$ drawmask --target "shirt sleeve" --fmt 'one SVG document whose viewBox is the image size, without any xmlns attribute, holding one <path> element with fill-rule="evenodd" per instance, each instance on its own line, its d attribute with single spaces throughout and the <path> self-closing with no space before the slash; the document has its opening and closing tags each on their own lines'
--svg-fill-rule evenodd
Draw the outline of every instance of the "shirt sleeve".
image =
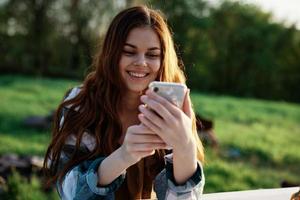
<svg viewBox="0 0 300 200">
<path fill-rule="evenodd" d="M 101 163 L 106 157 L 98 157 L 97 159 L 84 161 L 77 165 L 72 168 L 63 178 L 62 182 L 57 182 L 56 184 L 57 190 L 61 199 L 66 200 L 89 200 L 98 199 L 102 200 L 109 199 L 114 199 L 114 192 L 120 187 L 123 182 L 125 178 L 125 172 L 118 177 L 111 183 L 105 186 L 98 186 L 98 168 Z M 65 144 L 62 151 L 58 166 L 58 170 L 62 170 L 67 162 L 69 161 L 72 155 L 75 150 L 76 138 L 70 135 Z M 81 144 L 79 150 L 80 154 L 84 154 L 93 149 L 93 141 L 91 137 L 87 137 L 89 134 L 84 134 L 82 138 Z M 73 98 L 80 92 L 80 88 L 77 87 L 70 90 L 64 99 L 66 101 Z M 62 112 L 60 118 L 60 127 L 62 127 L 65 119 L 64 118 L 68 112 L 76 112 L 78 108 L 75 108 L 75 111 L 71 110 L 70 111 L 70 107 L 65 107 Z"/>
<path fill-rule="evenodd" d="M 106 157 L 100 157 L 94 160 L 88 160 L 81 163 L 73 168 L 67 173 L 63 179 L 62 183 L 57 183 L 57 189 L 60 196 L 63 200 L 79 199 L 83 200 L 88 199 L 113 199 L 114 193 L 121 185 L 125 178 L 125 174 L 122 174 L 111 183 L 105 186 L 101 186 L 101 187 L 97 185 L 98 181 L 98 167 L 105 158 Z M 61 162 L 66 162 L 65 159 L 68 156 L 64 155 Z"/>
<path fill-rule="evenodd" d="M 166 165 L 164 170 L 157 175 L 154 182 L 154 189 L 156 193 L 158 200 L 185 200 L 200 200 L 202 195 L 205 181 L 202 164 L 198 161 L 197 165 L 197 169 L 195 173 L 183 184 L 177 185 L 174 178 L 173 167 L 172 154 L 170 154 L 165 156 Z"/>
</svg>

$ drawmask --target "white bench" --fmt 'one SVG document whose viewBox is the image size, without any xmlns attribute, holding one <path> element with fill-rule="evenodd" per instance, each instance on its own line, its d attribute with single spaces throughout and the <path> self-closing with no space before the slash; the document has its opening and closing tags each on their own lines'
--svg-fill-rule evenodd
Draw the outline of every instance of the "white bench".
<svg viewBox="0 0 300 200">
<path fill-rule="evenodd" d="M 298 191 L 299 191 L 299 187 L 291 187 L 287 188 L 283 188 L 265 189 L 250 190 L 244 191 L 224 192 L 216 193 L 212 193 L 204 194 L 203 196 L 203 200 L 290 200 L 291 196 Z"/>
</svg>

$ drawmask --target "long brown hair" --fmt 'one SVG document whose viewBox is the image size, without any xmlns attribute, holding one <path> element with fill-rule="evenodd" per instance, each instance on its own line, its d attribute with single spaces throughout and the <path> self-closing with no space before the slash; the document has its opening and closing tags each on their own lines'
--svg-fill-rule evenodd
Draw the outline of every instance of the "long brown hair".
<svg viewBox="0 0 300 200">
<path fill-rule="evenodd" d="M 50 172 L 50 182 L 61 180 L 68 170 L 74 166 L 85 160 L 92 159 L 100 155 L 107 156 L 119 147 L 118 142 L 122 132 L 122 127 L 118 112 L 124 85 L 122 81 L 118 66 L 122 51 L 128 35 L 133 28 L 148 26 L 152 28 L 157 34 L 160 40 L 162 52 L 162 60 L 159 75 L 156 80 L 164 81 L 185 83 L 185 77 L 177 58 L 171 34 L 166 22 L 159 11 L 150 9 L 145 6 L 137 6 L 125 10 L 121 12 L 114 18 L 109 27 L 100 50 L 94 57 L 93 64 L 94 70 L 85 79 L 78 95 L 72 99 L 62 102 L 57 109 L 51 143 L 48 148 L 45 157 L 44 168 Z M 58 170 L 58 165 L 62 150 L 66 140 L 73 133 L 76 138 L 76 149 L 71 158 L 66 164 L 62 170 Z M 96 142 L 95 149 L 85 154 L 79 154 L 78 150 L 80 146 L 83 134 L 88 130 L 94 137 Z M 204 158 L 202 145 L 197 135 L 195 121 L 195 116 L 193 116 L 193 127 L 195 138 L 198 142 L 198 159 L 202 161 Z M 65 107 L 69 107 L 70 111 L 76 110 L 76 112 L 69 112 L 64 117 L 64 124 L 60 126 L 61 113 Z"/>
</svg>

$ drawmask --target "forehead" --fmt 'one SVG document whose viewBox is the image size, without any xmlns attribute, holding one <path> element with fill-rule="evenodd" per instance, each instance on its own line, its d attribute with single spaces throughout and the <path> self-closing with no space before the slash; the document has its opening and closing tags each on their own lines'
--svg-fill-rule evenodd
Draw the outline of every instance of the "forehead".
<svg viewBox="0 0 300 200">
<path fill-rule="evenodd" d="M 137 47 L 144 47 L 151 48 L 156 47 L 160 49 L 160 41 L 158 36 L 156 32 L 150 27 L 138 27 L 140 28 L 135 28 L 130 31 L 125 42 L 131 44 Z"/>
</svg>

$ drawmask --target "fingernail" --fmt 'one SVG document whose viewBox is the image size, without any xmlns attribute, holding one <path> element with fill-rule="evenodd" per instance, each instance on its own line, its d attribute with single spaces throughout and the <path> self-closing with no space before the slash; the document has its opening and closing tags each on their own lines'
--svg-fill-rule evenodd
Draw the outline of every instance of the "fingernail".
<svg viewBox="0 0 300 200">
<path fill-rule="evenodd" d="M 141 101 L 143 102 L 147 101 L 147 96 L 143 95 L 141 97 Z"/>
<path fill-rule="evenodd" d="M 140 111 L 144 110 L 144 105 L 141 105 L 138 107 Z"/>
</svg>

